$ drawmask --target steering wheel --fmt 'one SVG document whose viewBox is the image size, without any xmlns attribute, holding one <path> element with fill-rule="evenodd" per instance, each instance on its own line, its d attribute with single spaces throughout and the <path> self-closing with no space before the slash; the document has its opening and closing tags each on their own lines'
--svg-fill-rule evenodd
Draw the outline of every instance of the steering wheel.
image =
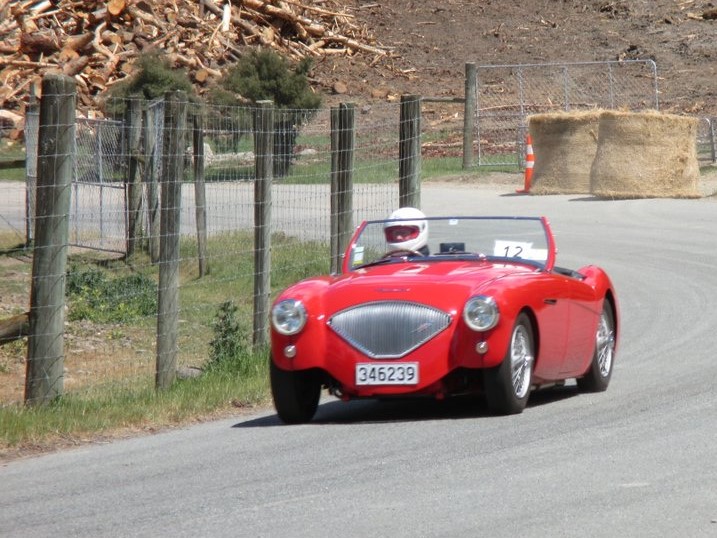
<svg viewBox="0 0 717 538">
<path fill-rule="evenodd" d="M 382 259 L 405 256 L 407 255 L 414 256 L 422 257 L 425 255 L 420 252 L 416 250 L 410 249 L 400 249 L 388 252 L 382 256 Z"/>
</svg>

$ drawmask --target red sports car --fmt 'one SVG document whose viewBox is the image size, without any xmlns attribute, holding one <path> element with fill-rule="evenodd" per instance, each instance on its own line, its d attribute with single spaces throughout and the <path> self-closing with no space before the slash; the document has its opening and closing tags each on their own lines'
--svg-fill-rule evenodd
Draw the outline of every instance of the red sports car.
<svg viewBox="0 0 717 538">
<path fill-rule="evenodd" d="M 543 217 L 426 217 L 417 209 L 404 207 L 385 220 L 365 221 L 358 227 L 345 252 L 340 274 L 306 279 L 284 290 L 272 305 L 270 374 L 273 399 L 279 418 L 286 423 L 309 422 L 316 412 L 322 388 L 341 399 L 431 396 L 437 398 L 462 394 L 484 395 L 491 410 L 499 414 L 520 413 L 526 405 L 531 390 L 575 378 L 581 391 L 605 391 L 610 381 L 617 347 L 619 310 L 615 289 L 605 271 L 590 264 L 575 271 L 555 266 L 556 248 L 548 221 Z"/>
</svg>

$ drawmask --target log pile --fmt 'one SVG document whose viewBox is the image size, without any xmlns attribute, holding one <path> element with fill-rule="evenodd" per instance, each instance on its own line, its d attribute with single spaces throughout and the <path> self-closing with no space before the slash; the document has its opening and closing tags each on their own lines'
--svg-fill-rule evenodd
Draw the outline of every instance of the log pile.
<svg viewBox="0 0 717 538">
<path fill-rule="evenodd" d="M 241 56 L 245 46 L 272 48 L 293 59 L 341 54 L 350 55 L 358 53 L 369 56 L 369 63 L 375 64 L 389 55 L 387 50 L 374 42 L 367 28 L 359 26 L 339 0 L 0 0 L 0 110 L 11 111 L 21 117 L 30 94 L 39 95 L 41 76 L 48 72 L 61 72 L 76 79 L 78 86 L 78 103 L 82 111 L 92 113 L 98 110 L 98 98 L 107 88 L 131 75 L 135 58 L 152 47 L 161 48 L 176 67 L 185 68 L 196 85 L 199 94 Z"/>
</svg>

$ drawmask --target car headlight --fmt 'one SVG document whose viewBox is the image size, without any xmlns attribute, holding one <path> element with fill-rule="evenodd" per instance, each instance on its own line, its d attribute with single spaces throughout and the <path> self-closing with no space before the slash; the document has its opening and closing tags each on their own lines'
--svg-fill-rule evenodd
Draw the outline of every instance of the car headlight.
<svg viewBox="0 0 717 538">
<path fill-rule="evenodd" d="M 463 311 L 463 318 L 466 323 L 472 330 L 479 331 L 486 331 L 495 327 L 499 319 L 499 311 L 496 303 L 492 297 L 480 296 L 475 296 L 468 300 Z"/>
<path fill-rule="evenodd" d="M 302 330 L 306 323 L 307 317 L 306 310 L 301 301 L 294 299 L 287 299 L 279 302 L 273 306 L 271 316 L 273 328 L 282 335 L 292 335 L 296 334 Z"/>
</svg>

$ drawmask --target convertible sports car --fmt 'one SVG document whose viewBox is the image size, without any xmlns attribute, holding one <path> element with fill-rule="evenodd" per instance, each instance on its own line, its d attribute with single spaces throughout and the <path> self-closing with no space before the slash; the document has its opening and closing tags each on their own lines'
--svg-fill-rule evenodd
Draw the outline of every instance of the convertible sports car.
<svg viewBox="0 0 717 538">
<path fill-rule="evenodd" d="M 523 412 L 531 390 L 575 378 L 580 391 L 606 391 L 611 378 L 617 344 L 619 309 L 615 290 L 606 272 L 590 264 L 575 271 L 555 266 L 556 248 L 549 224 L 545 217 L 454 217 L 428 218 L 415 208 L 400 208 L 387 220 L 362 222 L 346 249 L 340 274 L 306 279 L 284 290 L 272 305 L 270 374 L 273 399 L 279 418 L 286 423 L 310 422 L 316 411 L 323 386 L 340 399 L 430 396 L 437 398 L 462 394 L 483 395 L 492 411 L 501 415 Z"/>
</svg>

